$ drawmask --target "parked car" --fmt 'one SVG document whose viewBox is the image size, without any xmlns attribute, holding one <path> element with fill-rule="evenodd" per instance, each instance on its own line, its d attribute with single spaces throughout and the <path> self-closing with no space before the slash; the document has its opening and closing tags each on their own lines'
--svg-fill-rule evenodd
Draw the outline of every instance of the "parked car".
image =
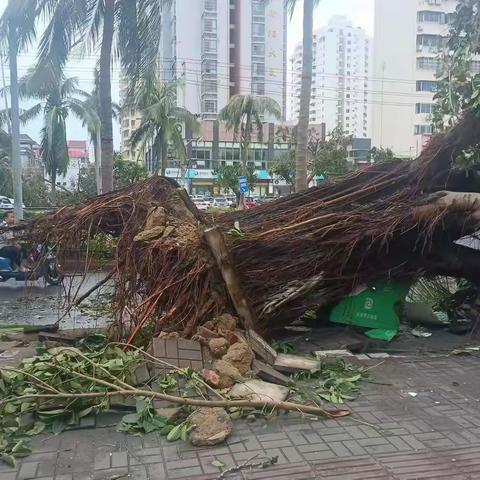
<svg viewBox="0 0 480 480">
<path fill-rule="evenodd" d="M 248 209 L 255 208 L 257 205 L 256 201 L 253 199 L 246 199 L 245 203 L 245 207 Z"/>
<path fill-rule="evenodd" d="M 14 208 L 14 206 L 12 202 L 6 197 L 0 197 L 0 209 L 5 210 L 10 210 Z"/>
<path fill-rule="evenodd" d="M 235 196 L 227 196 L 226 198 L 228 207 L 232 208 L 236 208 L 237 206 L 237 200 Z"/>
<path fill-rule="evenodd" d="M 194 203 L 196 206 L 198 210 L 205 211 L 210 207 L 210 202 L 203 200 L 199 200 L 201 201 L 195 201 Z"/>
<path fill-rule="evenodd" d="M 226 198 L 224 197 L 215 197 L 212 204 L 212 207 L 217 208 L 228 208 L 229 206 L 229 205 Z"/>
</svg>

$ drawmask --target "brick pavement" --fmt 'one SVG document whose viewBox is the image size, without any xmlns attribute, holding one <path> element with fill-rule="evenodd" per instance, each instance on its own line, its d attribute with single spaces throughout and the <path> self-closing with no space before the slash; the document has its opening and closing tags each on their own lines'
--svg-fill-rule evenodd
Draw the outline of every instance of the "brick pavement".
<svg viewBox="0 0 480 480">
<path fill-rule="evenodd" d="M 374 383 L 365 383 L 359 399 L 349 405 L 354 413 L 352 417 L 340 420 L 303 418 L 295 414 L 282 414 L 276 418 L 248 423 L 244 420 L 236 421 L 234 431 L 227 444 L 212 448 L 196 448 L 182 442 L 170 443 L 155 434 L 139 437 L 128 436 L 114 431 L 115 416 L 105 415 L 98 419 L 97 428 L 65 432 L 58 436 L 40 436 L 34 439 L 34 454 L 27 458 L 15 469 L 0 464 L 0 480 L 113 480 L 117 479 L 162 480 L 167 479 L 214 480 L 221 470 L 211 465 L 212 460 L 220 460 L 228 467 L 252 458 L 278 456 L 278 465 L 262 470 L 230 475 L 226 479 L 272 479 L 280 480 L 327 479 L 358 480 L 381 479 L 404 480 L 427 479 L 480 479 L 480 377 L 477 373 L 479 359 L 472 357 L 447 357 L 437 358 L 415 357 L 390 357 L 372 369 Z M 378 364 L 380 360 L 364 360 L 363 364 L 371 366 Z"/>
</svg>

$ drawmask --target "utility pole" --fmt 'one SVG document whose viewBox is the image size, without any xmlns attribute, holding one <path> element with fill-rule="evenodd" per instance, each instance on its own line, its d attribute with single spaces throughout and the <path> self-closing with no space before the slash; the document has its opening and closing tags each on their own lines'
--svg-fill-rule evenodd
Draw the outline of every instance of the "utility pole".
<svg viewBox="0 0 480 480">
<path fill-rule="evenodd" d="M 11 19 L 8 30 L 9 61 L 10 71 L 11 111 L 11 139 L 12 143 L 11 156 L 14 202 L 15 222 L 23 221 L 23 203 L 22 180 L 22 168 L 20 154 L 20 131 L 19 108 L 18 79 L 18 67 L 17 63 L 18 45 L 18 41 L 16 28 Z"/>
</svg>

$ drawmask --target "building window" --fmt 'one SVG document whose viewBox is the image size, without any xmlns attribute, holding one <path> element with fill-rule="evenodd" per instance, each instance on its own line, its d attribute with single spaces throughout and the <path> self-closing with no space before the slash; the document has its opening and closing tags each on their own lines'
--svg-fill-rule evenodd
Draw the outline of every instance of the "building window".
<svg viewBox="0 0 480 480">
<path fill-rule="evenodd" d="M 421 80 L 416 82 L 416 91 L 421 91 L 436 92 L 437 90 L 437 81 Z"/>
<path fill-rule="evenodd" d="M 214 100 L 205 100 L 205 113 L 216 113 L 216 101 Z"/>
<path fill-rule="evenodd" d="M 265 52 L 265 44 L 261 43 L 254 43 L 252 46 L 252 54 L 255 56 L 264 56 Z"/>
<path fill-rule="evenodd" d="M 433 129 L 432 125 L 427 124 L 423 124 L 421 125 L 415 125 L 414 128 L 414 135 L 432 134 L 433 133 Z"/>
<path fill-rule="evenodd" d="M 423 113 L 427 114 L 431 114 L 432 113 L 434 108 L 434 104 L 430 103 L 416 103 L 415 110 L 417 114 Z"/>
<path fill-rule="evenodd" d="M 417 69 L 433 70 L 437 70 L 438 69 L 440 64 L 438 59 L 433 57 L 418 57 L 416 62 L 417 66 Z"/>
<path fill-rule="evenodd" d="M 204 149 L 192 149 L 191 158 L 197 160 L 210 160 L 211 156 L 211 154 L 210 150 Z"/>
<path fill-rule="evenodd" d="M 264 37 L 265 35 L 265 25 L 262 23 L 254 23 L 252 24 L 253 36 L 260 37 Z"/>
<path fill-rule="evenodd" d="M 204 20 L 204 31 L 207 33 L 216 33 L 216 22 L 214 19 L 206 18 Z"/>
<path fill-rule="evenodd" d="M 417 14 L 417 18 L 418 22 L 426 22 L 443 24 L 446 23 L 446 17 L 445 13 L 441 12 L 433 11 L 419 11 Z"/>
<path fill-rule="evenodd" d="M 265 84 L 262 82 L 256 82 L 252 83 L 252 93 L 256 95 L 264 95 L 265 93 Z"/>
<path fill-rule="evenodd" d="M 442 36 L 438 35 L 426 34 L 417 35 L 417 48 L 424 47 L 428 47 L 433 50 L 437 50 L 444 46 L 445 40 Z"/>
<path fill-rule="evenodd" d="M 265 76 L 265 65 L 262 63 L 254 63 L 253 66 L 253 75 L 262 77 Z"/>
<path fill-rule="evenodd" d="M 213 60 L 207 60 L 203 62 L 204 73 L 209 74 L 216 74 L 217 72 L 217 62 Z"/>
</svg>

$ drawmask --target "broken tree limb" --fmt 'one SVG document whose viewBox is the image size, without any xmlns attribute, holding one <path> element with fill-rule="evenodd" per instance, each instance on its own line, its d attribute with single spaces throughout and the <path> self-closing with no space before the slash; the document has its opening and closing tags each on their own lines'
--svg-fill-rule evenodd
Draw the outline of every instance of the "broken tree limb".
<svg viewBox="0 0 480 480">
<path fill-rule="evenodd" d="M 266 408 L 274 410 L 296 411 L 300 413 L 330 418 L 342 418 L 351 414 L 350 410 L 336 410 L 330 411 L 315 406 L 298 404 L 291 402 L 260 401 L 238 400 L 211 400 L 193 399 L 175 396 L 147 390 L 133 388 L 128 389 L 100 392 L 71 393 L 61 392 L 57 394 L 29 394 L 15 397 L 15 401 L 31 399 L 48 399 L 63 398 L 68 399 L 91 398 L 99 398 L 119 395 L 124 396 L 137 396 L 168 401 L 172 403 L 197 407 L 245 408 L 260 409 Z M 7 403 L 13 399 L 8 398 L 0 400 L 0 405 Z M 90 380 L 98 380 L 90 376 Z M 0 368 L 0 372 L 7 369 Z M 104 384 L 109 382 L 101 382 Z"/>
<path fill-rule="evenodd" d="M 207 242 L 220 270 L 234 307 L 245 329 L 251 329 L 256 330 L 256 321 L 255 316 L 248 302 L 241 286 L 239 278 L 224 240 L 222 233 L 218 227 L 214 227 L 205 230 L 204 235 Z"/>
</svg>

